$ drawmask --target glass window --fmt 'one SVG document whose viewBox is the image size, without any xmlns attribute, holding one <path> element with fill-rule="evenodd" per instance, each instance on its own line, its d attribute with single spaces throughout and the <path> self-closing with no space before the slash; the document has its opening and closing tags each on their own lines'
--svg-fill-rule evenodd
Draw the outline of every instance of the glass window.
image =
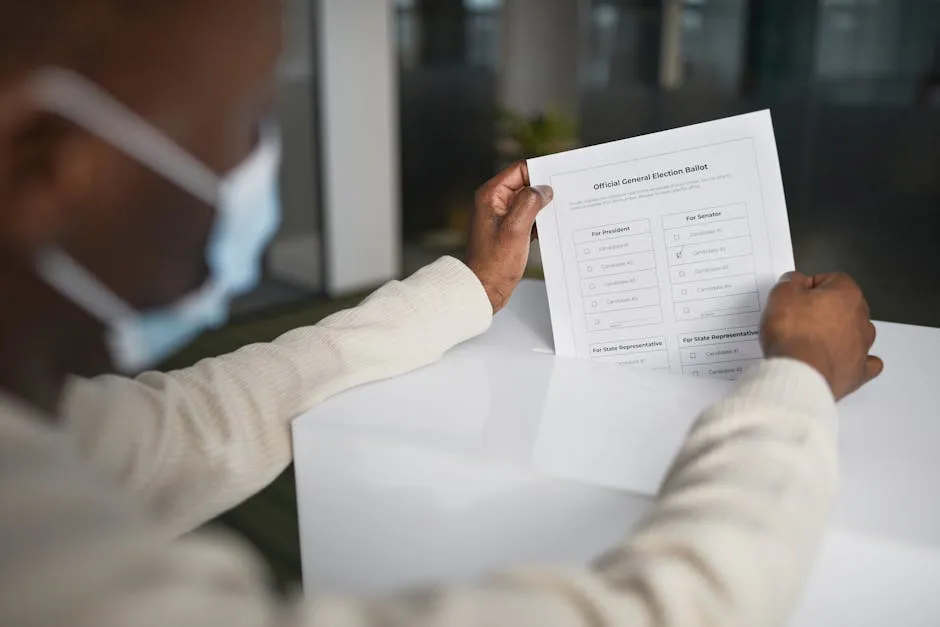
<svg viewBox="0 0 940 627">
<path fill-rule="evenodd" d="M 415 0 L 397 5 L 397 26 L 400 66 L 402 204 L 405 268 L 410 271 L 442 254 L 462 252 L 465 232 L 476 187 L 491 176 L 496 162 L 495 143 L 497 72 L 501 51 L 501 0 Z"/>
<path fill-rule="evenodd" d="M 717 84 L 734 87 L 740 80 L 742 73 L 746 0 L 686 0 L 681 21 L 681 39 L 683 66 L 683 80 L 705 84 Z"/>
<path fill-rule="evenodd" d="M 288 0 L 285 4 L 285 49 L 279 69 L 279 114 L 283 138 L 283 158 L 281 180 L 282 226 L 268 251 L 262 283 L 257 290 L 236 302 L 233 308 L 235 315 L 252 314 L 321 295 L 322 289 L 322 246 L 318 208 L 319 200 L 316 152 L 315 48 L 313 44 L 313 21 L 312 0 Z"/>
<path fill-rule="evenodd" d="M 917 99 L 920 87 L 919 80 L 930 68 L 940 35 L 940 3 L 932 0 L 905 1 L 899 0 L 823 0 L 819 6 L 817 33 L 815 43 L 815 75 L 827 99 L 859 104 L 875 102 L 909 104 Z"/>
<path fill-rule="evenodd" d="M 553 87 L 575 91 L 580 144 L 594 144 L 765 108 L 773 114 L 797 260 L 805 271 L 847 270 L 859 277 L 869 294 L 878 317 L 940 326 L 940 291 L 915 287 L 940 284 L 940 264 L 924 263 L 935 256 L 934 233 L 940 231 L 940 25 L 940 0 L 579 0 L 578 44 L 558 49 L 578 54 L 576 82 L 559 77 Z M 457 234 L 475 186 L 490 176 L 498 163 L 493 146 L 500 68 L 510 67 L 512 48 L 499 40 L 529 11 L 559 11 L 577 0 L 553 1 L 415 0 L 399 12 L 414 23 L 401 29 L 402 67 L 402 128 L 404 233 L 409 241 L 458 242 Z M 541 89 L 548 73 L 559 74 L 563 63 L 544 60 L 545 49 L 523 54 Z"/>
<path fill-rule="evenodd" d="M 468 65 L 477 66 L 496 67 L 499 61 L 500 47 L 500 34 L 501 21 L 500 16 L 501 0 L 464 0 L 464 6 L 466 13 L 466 24 L 467 52 L 466 61 Z"/>
</svg>

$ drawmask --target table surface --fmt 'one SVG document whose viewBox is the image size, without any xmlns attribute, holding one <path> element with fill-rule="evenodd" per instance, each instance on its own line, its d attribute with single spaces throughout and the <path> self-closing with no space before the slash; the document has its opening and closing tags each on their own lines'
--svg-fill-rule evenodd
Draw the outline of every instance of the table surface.
<svg viewBox="0 0 940 627">
<path fill-rule="evenodd" d="M 462 582 L 519 563 L 565 564 L 584 563 L 622 539 L 650 507 L 648 499 L 622 491 L 548 478 L 520 465 L 442 452 L 416 442 L 383 437 L 385 411 L 369 393 L 349 391 L 347 401 L 361 400 L 362 419 L 353 428 L 338 428 L 322 410 L 297 419 L 293 428 L 305 587 L 309 595 L 328 590 L 355 593 L 387 592 L 421 584 Z M 940 475 L 940 365 L 940 330 L 880 323 L 876 350 L 888 364 L 882 378 L 843 404 L 840 444 L 844 480 L 832 531 L 828 535 L 807 592 L 792 624 L 797 627 L 835 624 L 936 626 L 940 615 L 940 502 L 934 486 Z M 543 284 L 531 282 L 522 284 L 507 309 L 498 315 L 491 331 L 459 349 L 494 361 L 512 350 L 515 360 L 545 360 L 551 351 L 551 327 Z M 462 381 L 435 381 L 433 366 L 410 381 L 434 381 L 427 389 L 428 402 L 445 412 Z"/>
</svg>

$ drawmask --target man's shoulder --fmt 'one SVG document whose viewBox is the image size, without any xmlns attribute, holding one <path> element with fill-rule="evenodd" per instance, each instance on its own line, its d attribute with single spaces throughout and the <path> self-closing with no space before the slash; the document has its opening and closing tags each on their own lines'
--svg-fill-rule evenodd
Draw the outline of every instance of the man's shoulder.
<svg viewBox="0 0 940 627">
<path fill-rule="evenodd" d="M 50 550 L 58 543 L 98 534 L 115 524 L 128 522 L 136 516 L 121 494 L 100 478 L 87 465 L 67 434 L 54 419 L 8 396 L 0 396 L 0 580 L 8 572 L 15 555 L 25 559 Z"/>
<path fill-rule="evenodd" d="M 0 459 L 7 459 L 7 452 L 23 451 L 23 445 L 32 444 L 27 450 L 34 450 L 43 446 L 62 446 L 56 443 L 59 439 L 55 419 L 41 411 L 32 407 L 25 402 L 0 391 Z M 4 470 L 0 475 L 0 480 L 7 474 Z"/>
</svg>

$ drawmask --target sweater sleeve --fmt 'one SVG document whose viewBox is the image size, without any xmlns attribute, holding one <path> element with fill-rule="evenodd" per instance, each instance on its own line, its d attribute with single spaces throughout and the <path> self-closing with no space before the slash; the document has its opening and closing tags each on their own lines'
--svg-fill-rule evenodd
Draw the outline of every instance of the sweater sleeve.
<svg viewBox="0 0 940 627">
<path fill-rule="evenodd" d="M 774 627 L 784 623 L 797 600 L 828 521 L 838 476 L 835 442 L 836 413 L 834 400 L 823 377 L 803 363 L 772 359 L 752 371 L 733 394 L 701 416 L 680 453 L 651 514 L 639 532 L 599 560 L 591 570 L 567 572 L 534 569 L 507 574 L 481 587 L 366 604 L 326 600 L 311 611 L 309 625 L 352 627 L 458 627 L 508 625 L 515 627 L 697 627 L 711 625 L 750 627 Z"/>
<path fill-rule="evenodd" d="M 188 531 L 256 493 L 284 470 L 292 458 L 289 421 L 327 397 L 363 383 L 394 376 L 436 361 L 451 347 L 488 329 L 493 309 L 481 284 L 468 268 L 453 258 L 443 258 L 404 281 L 387 284 L 357 307 L 337 314 L 312 327 L 295 330 L 268 344 L 250 346 L 223 357 L 205 360 L 191 368 L 169 373 L 148 372 L 133 380 L 110 376 L 89 380 L 72 380 L 66 392 L 61 413 L 67 429 L 96 468 L 143 500 L 149 514 L 174 532 Z"/>
<path fill-rule="evenodd" d="M 70 624 L 76 627 L 127 627 L 219 625 L 230 627 L 645 627 L 777 627 L 785 622 L 799 593 L 826 524 L 836 486 L 835 403 L 823 378 L 805 364 L 773 359 L 752 372 L 736 392 L 705 413 L 696 424 L 679 455 L 654 509 L 639 532 L 603 557 L 592 568 L 580 570 L 528 569 L 495 577 L 482 584 L 453 589 L 426 590 L 383 600 L 324 598 L 288 605 L 269 591 L 254 558 L 232 543 L 195 534 L 175 543 L 145 541 L 134 525 L 124 526 L 100 504 L 114 498 L 114 491 L 88 488 L 81 472 L 44 478 L 68 457 L 50 448 L 47 462 L 24 471 L 18 484 L 0 479 L 0 490 L 9 483 L 11 500 L 29 483 L 31 495 L 56 493 L 55 500 L 18 499 L 26 507 L 13 521 L 32 512 L 57 545 L 24 553 L 23 542 L 37 541 L 32 533 L 22 533 L 13 555 L 28 555 L 20 565 L 0 570 L 18 585 L 0 585 L 0 623 L 46 625 Z"/>
</svg>

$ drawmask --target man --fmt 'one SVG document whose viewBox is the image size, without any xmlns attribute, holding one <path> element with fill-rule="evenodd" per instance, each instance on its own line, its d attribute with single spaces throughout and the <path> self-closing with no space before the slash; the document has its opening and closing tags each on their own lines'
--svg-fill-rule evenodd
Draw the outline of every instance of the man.
<svg viewBox="0 0 940 627">
<path fill-rule="evenodd" d="M 486 185 L 478 196 L 467 265 L 444 258 L 403 282 L 390 283 L 358 307 L 306 329 L 176 373 L 84 379 L 109 370 L 138 371 L 224 317 L 227 301 L 256 281 L 258 256 L 276 223 L 277 133 L 267 122 L 280 42 L 280 6 L 271 0 L 0 0 L 0 464 L 0 625 L 99 627 L 196 626 L 525 625 L 774 625 L 785 618 L 823 529 L 836 482 L 835 401 L 880 372 L 881 362 L 867 355 L 875 335 L 861 291 L 845 276 L 807 277 L 796 273 L 774 290 L 761 335 L 769 360 L 747 376 L 737 392 L 702 416 L 677 461 L 653 513 L 640 532 L 587 571 L 528 570 L 502 576 L 475 587 L 372 601 L 333 599 L 287 604 L 266 589 L 256 559 L 232 540 L 185 534 L 263 487 L 290 463 L 289 419 L 328 396 L 358 384 L 429 364 L 454 345 L 485 330 L 522 275 L 534 220 L 551 192 L 529 188 L 524 164 L 516 165 Z"/>
</svg>

